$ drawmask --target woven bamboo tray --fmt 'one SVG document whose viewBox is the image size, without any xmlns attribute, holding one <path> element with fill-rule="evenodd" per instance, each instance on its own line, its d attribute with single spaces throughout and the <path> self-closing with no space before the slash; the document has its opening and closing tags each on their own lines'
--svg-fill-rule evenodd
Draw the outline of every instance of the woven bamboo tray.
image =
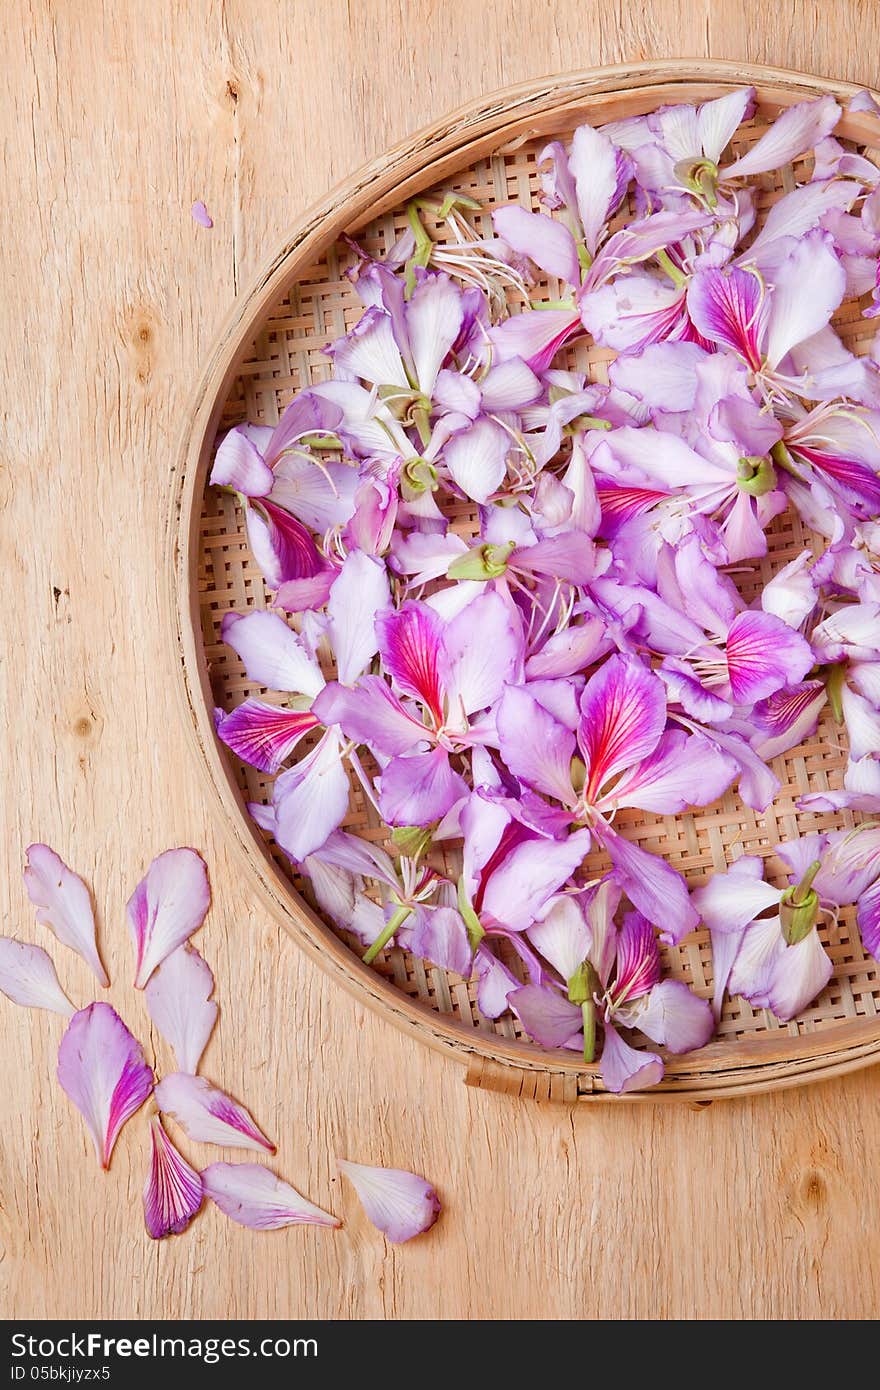
<svg viewBox="0 0 880 1390">
<path fill-rule="evenodd" d="M 698 1106 L 720 1097 L 765 1091 L 836 1075 L 880 1060 L 880 969 L 862 950 L 850 909 L 826 935 L 835 973 L 827 989 L 801 1018 L 785 1026 L 739 999 L 727 1001 L 716 1039 L 701 1051 L 668 1061 L 664 1082 L 647 1092 L 614 1099 L 605 1093 L 595 1066 L 587 1067 L 573 1052 L 542 1050 L 523 1037 L 516 1021 L 481 1018 L 472 986 L 393 947 L 367 968 L 352 942 L 313 913 L 284 859 L 250 821 L 244 802 L 268 800 L 268 782 L 258 771 L 242 765 L 214 738 L 212 708 L 229 708 L 257 690 L 247 682 L 240 661 L 218 638 L 222 614 L 267 604 L 262 578 L 250 557 L 242 517 L 233 500 L 205 487 L 218 430 L 246 419 L 272 425 L 296 391 L 331 374 L 321 347 L 347 330 L 360 314 L 359 301 L 343 273 L 353 257 L 342 233 L 354 234 L 374 254 L 383 254 L 404 227 L 404 203 L 428 190 L 462 190 L 486 208 L 515 199 L 536 205 L 535 156 L 550 136 L 564 138 L 583 120 L 596 124 L 650 111 L 669 102 L 701 102 L 742 84 L 754 83 L 760 97 L 756 119 L 735 141 L 737 155 L 778 111 L 808 96 L 830 91 L 844 103 L 857 88 L 784 71 L 724 63 L 681 62 L 603 68 L 527 84 L 489 97 L 418 133 L 353 176 L 303 217 L 236 303 L 211 356 L 186 420 L 169 524 L 169 597 L 189 725 L 212 801 L 228 827 L 250 881 L 293 937 L 349 991 L 420 1040 L 466 1063 L 466 1083 L 539 1100 L 686 1100 Z M 794 800 L 802 791 L 841 786 L 845 755 L 839 730 L 826 716 L 813 739 L 775 761 L 783 789 L 762 818 L 743 806 L 734 792 L 705 810 L 674 818 L 631 812 L 619 822 L 625 834 L 674 863 L 694 886 L 742 852 L 768 857 L 768 877 L 783 882 L 771 846 L 800 833 L 852 825 L 850 814 L 798 814 Z M 697 933 L 666 953 L 668 969 L 705 996 L 711 995 L 711 958 L 707 933 Z M 774 524 L 770 556 L 756 567 L 762 581 L 811 540 L 791 510 Z M 868 115 L 844 117 L 838 135 L 880 163 L 880 124 Z M 850 349 L 865 352 L 874 331 L 850 305 L 837 324 Z M 612 354 L 591 345 L 575 347 L 572 361 L 602 381 Z M 383 837 L 355 788 L 347 828 L 377 840 Z M 794 169 L 765 177 L 761 213 L 795 183 Z"/>
</svg>

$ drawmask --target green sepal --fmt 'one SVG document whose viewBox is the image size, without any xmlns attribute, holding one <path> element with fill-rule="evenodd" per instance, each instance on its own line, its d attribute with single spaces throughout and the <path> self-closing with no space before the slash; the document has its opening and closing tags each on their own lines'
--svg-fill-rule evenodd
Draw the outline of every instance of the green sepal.
<svg viewBox="0 0 880 1390">
<path fill-rule="evenodd" d="M 452 579 L 464 579 L 484 581 L 501 577 L 506 572 L 508 560 L 515 546 L 514 541 L 500 545 L 484 544 L 469 550 L 451 562 L 447 569 L 447 576 Z"/>
<path fill-rule="evenodd" d="M 471 948 L 474 952 L 486 933 L 474 909 L 467 892 L 463 875 L 459 879 L 457 887 L 457 896 L 458 908 L 466 927 Z"/>
<path fill-rule="evenodd" d="M 737 485 L 740 490 L 754 497 L 764 496 L 775 488 L 777 482 L 775 469 L 770 459 L 765 456 L 747 456 L 739 458 L 737 470 Z"/>
</svg>

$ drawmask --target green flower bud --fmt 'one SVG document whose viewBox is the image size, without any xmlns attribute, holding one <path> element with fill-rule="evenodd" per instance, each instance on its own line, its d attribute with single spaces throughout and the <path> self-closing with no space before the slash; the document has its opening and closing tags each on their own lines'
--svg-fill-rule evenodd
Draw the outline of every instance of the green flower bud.
<svg viewBox="0 0 880 1390">
<path fill-rule="evenodd" d="M 739 458 L 737 473 L 737 481 L 739 489 L 754 497 L 761 497 L 776 487 L 776 473 L 771 460 L 765 456 L 749 456 Z"/>
<path fill-rule="evenodd" d="M 706 158 L 693 158 L 680 161 L 675 165 L 674 172 L 681 184 L 706 202 L 710 208 L 717 205 L 717 188 L 719 176 L 718 166 L 712 161 Z"/>
</svg>

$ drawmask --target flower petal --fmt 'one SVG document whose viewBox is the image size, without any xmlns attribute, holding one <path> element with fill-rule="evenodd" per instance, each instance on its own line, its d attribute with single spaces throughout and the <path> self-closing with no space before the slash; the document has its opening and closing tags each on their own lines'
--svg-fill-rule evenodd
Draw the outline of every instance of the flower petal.
<svg viewBox="0 0 880 1390">
<path fill-rule="evenodd" d="M 595 836 L 612 859 L 612 875 L 631 901 L 660 930 L 662 940 L 675 944 L 699 924 L 699 916 L 690 902 L 686 883 L 681 875 L 663 860 L 625 839 L 602 822 L 597 822 L 594 827 Z"/>
<path fill-rule="evenodd" d="M 329 683 L 314 702 L 313 710 L 325 725 L 339 725 L 347 737 L 368 745 L 377 752 L 390 756 L 406 753 L 427 736 L 428 730 L 410 715 L 384 680 L 376 676 L 364 676 L 352 690 L 333 682 Z"/>
<path fill-rule="evenodd" d="M 243 761 L 271 775 L 275 775 L 292 753 L 303 736 L 319 726 L 319 720 L 311 712 L 290 710 L 249 697 L 229 713 L 218 711 L 215 716 L 217 736 Z"/>
<path fill-rule="evenodd" d="M 276 589 L 300 581 L 312 580 L 326 567 L 310 533 L 303 523 L 269 498 L 261 498 L 246 510 L 246 525 L 249 543 L 255 560 L 270 588 Z"/>
<path fill-rule="evenodd" d="M 338 1166 L 354 1187 L 368 1219 L 393 1243 L 402 1243 L 428 1230 L 437 1221 L 441 1206 L 435 1190 L 425 1179 L 413 1173 L 402 1170 L 370 1166 L 339 1159 Z"/>
<path fill-rule="evenodd" d="M 761 281 L 754 273 L 735 267 L 723 270 L 715 267 L 705 267 L 698 270 L 691 279 L 687 294 L 687 307 L 692 321 L 703 338 L 727 348 L 742 358 L 749 367 L 756 370 L 760 367 L 762 332 L 766 316 L 766 309 Z"/>
<path fill-rule="evenodd" d="M 444 460 L 454 481 L 466 496 L 480 503 L 485 503 L 501 484 L 505 476 L 507 456 L 511 447 L 511 440 L 506 431 L 493 421 L 484 418 L 451 438 L 444 449 Z"/>
<path fill-rule="evenodd" d="M 580 283 L 580 273 L 576 245 L 570 231 L 562 223 L 542 213 L 531 212 L 517 203 L 493 209 L 492 218 L 496 232 L 517 255 L 528 257 L 539 268 L 569 285 L 576 286 Z"/>
<path fill-rule="evenodd" d="M 240 656 L 249 680 L 269 689 L 315 697 L 322 688 L 324 681 L 317 663 L 307 652 L 301 640 L 279 614 L 263 610 L 256 610 L 245 615 L 230 613 L 225 614 L 221 626 L 222 639 Z"/>
<path fill-rule="evenodd" d="M 767 1007 L 767 991 L 774 961 L 779 954 L 787 949 L 779 916 L 754 920 L 745 930 L 729 977 L 728 988 L 731 995 L 741 994 L 756 1008 Z"/>
<path fill-rule="evenodd" d="M 327 607 L 329 621 L 328 632 L 336 661 L 339 681 L 348 686 L 360 676 L 378 650 L 378 638 L 376 634 L 376 618 L 390 607 L 391 599 L 386 568 L 379 559 L 353 550 L 347 557 L 332 587 Z"/>
<path fill-rule="evenodd" d="M 880 878 L 860 898 L 857 910 L 857 920 L 862 941 L 864 947 L 876 960 L 880 960 Z"/>
<path fill-rule="evenodd" d="M 600 1067 L 603 1083 L 612 1094 L 620 1094 L 658 1084 L 664 1076 L 664 1066 L 660 1057 L 654 1053 L 636 1050 L 624 1041 L 611 1023 L 606 1020 L 604 1024 L 604 1036 Z"/>
<path fill-rule="evenodd" d="M 812 651 L 805 639 L 774 615 L 747 610 L 737 615 L 730 627 L 727 639 L 727 658 L 729 679 L 734 700 L 738 704 L 750 704 L 768 697 L 784 686 L 801 681 L 814 663 Z"/>
<path fill-rule="evenodd" d="M 253 440 L 248 437 L 248 427 L 236 426 L 225 435 L 217 450 L 209 480 L 211 484 L 229 487 L 246 497 L 262 497 L 271 492 L 274 481 L 273 471 L 265 461 Z"/>
<path fill-rule="evenodd" d="M 615 980 L 612 989 L 616 1007 L 626 1004 L 647 994 L 660 981 L 661 967 L 660 954 L 653 925 L 638 911 L 626 913 L 617 935 Z"/>
<path fill-rule="evenodd" d="M 461 292 L 448 276 L 441 273 L 426 276 L 417 283 L 412 295 L 405 305 L 406 328 L 415 371 L 416 383 L 423 394 L 431 396 L 440 369 L 457 340 L 462 327 L 464 311 Z"/>
<path fill-rule="evenodd" d="M 177 1072 L 164 1077 L 156 1086 L 155 1099 L 162 1113 L 170 1115 L 192 1140 L 234 1148 L 265 1149 L 273 1154 L 277 1149 L 259 1129 L 246 1109 L 203 1077 Z"/>
<path fill-rule="evenodd" d="M 154 1088 L 153 1073 L 145 1061 L 142 1049 L 112 1007 L 99 1001 L 74 1014 L 61 1041 L 58 1052 L 57 1075 L 60 1085 L 83 1116 L 93 1140 L 99 1163 L 107 1169 L 117 1137 L 124 1124 L 140 1107 Z"/>
<path fill-rule="evenodd" d="M 329 729 L 312 752 L 279 776 L 274 786 L 273 795 L 276 816 L 275 833 L 278 843 L 292 859 L 299 862 L 323 845 L 331 833 L 341 825 L 348 812 L 350 791 L 348 774 L 340 756 L 340 741 L 337 731 Z"/>
<path fill-rule="evenodd" d="M 328 1227 L 339 1227 L 342 1223 L 335 1217 L 319 1208 L 267 1168 L 257 1164 L 217 1162 L 208 1166 L 201 1174 L 205 1194 L 229 1218 L 250 1229 L 273 1230 L 296 1224 L 316 1224 Z"/>
<path fill-rule="evenodd" d="M 324 349 L 325 353 L 333 359 L 335 374 L 345 380 L 361 379 L 373 385 L 394 386 L 407 390 L 411 388 L 393 329 L 391 316 L 376 306 L 370 306 L 349 333 Z"/>
<path fill-rule="evenodd" d="M 383 770 L 380 780 L 379 806 L 386 822 L 393 826 L 427 825 L 441 819 L 457 801 L 468 795 L 468 786 L 462 777 L 452 770 L 448 754 L 444 748 L 437 747 L 427 752 L 393 758 Z"/>
<path fill-rule="evenodd" d="M 666 724 L 666 697 L 664 683 L 637 658 L 615 654 L 607 660 L 587 683 L 580 700 L 581 719 L 577 736 L 588 774 L 584 797 L 593 802 L 609 779 L 649 755 L 656 746 Z"/>
<path fill-rule="evenodd" d="M 708 1042 L 714 1030 L 713 1013 L 708 1001 L 699 997 L 682 981 L 664 979 L 654 987 L 634 1020 L 635 1025 L 652 1040 L 666 1046 L 671 1053 L 678 1055 L 700 1048 Z"/>
<path fill-rule="evenodd" d="M 777 905 L 782 891 L 763 881 L 763 862 L 756 856 L 744 856 L 734 862 L 726 872 L 713 872 L 704 885 L 694 890 L 692 901 L 705 924 L 711 931 L 726 934 L 737 933 L 763 912 Z"/>
<path fill-rule="evenodd" d="M 580 866 L 589 850 L 591 839 L 589 830 L 580 830 L 562 840 L 530 839 L 514 847 L 489 877 L 482 898 L 482 912 L 513 931 L 526 930 L 540 915 L 545 904 Z"/>
<path fill-rule="evenodd" d="M 73 1015 L 76 1011 L 60 986 L 52 959 L 42 948 L 7 937 L 0 937 L 0 992 L 19 1005 L 46 1009 L 67 1016 Z"/>
<path fill-rule="evenodd" d="M 195 1073 L 217 1018 L 218 1005 L 209 998 L 215 985 L 213 975 L 209 967 L 196 950 L 182 945 L 171 953 L 153 974 L 145 987 L 145 998 L 149 1014 L 158 1031 L 173 1049 L 179 1071 Z"/>
<path fill-rule="evenodd" d="M 528 933 L 529 939 L 538 951 L 559 973 L 564 981 L 569 981 L 589 955 L 591 944 L 591 934 L 577 896 L 561 894 L 553 900 L 541 919 L 530 927 Z"/>
<path fill-rule="evenodd" d="M 767 986 L 767 1006 L 781 1022 L 786 1022 L 804 1010 L 825 987 L 833 972 L 832 963 L 821 943 L 815 926 L 805 938 L 793 945 L 786 946 L 776 955 L 770 970 Z"/>
<path fill-rule="evenodd" d="M 180 1154 L 165 1133 L 159 1117 L 153 1116 L 150 1129 L 151 1145 L 151 1159 L 143 1194 L 146 1229 L 151 1238 L 158 1239 L 184 1231 L 201 1207 L 203 1200 L 203 1186 L 201 1177 Z"/>
<path fill-rule="evenodd" d="M 437 613 L 426 604 L 408 600 L 399 610 L 380 615 L 376 621 L 378 644 L 384 666 L 402 692 L 421 701 L 439 724 L 443 716 L 443 695 L 440 672 L 440 650 L 443 624 Z"/>
<path fill-rule="evenodd" d="M 850 756 L 854 761 L 859 761 L 866 757 L 880 754 L 880 710 L 862 696 L 845 684 L 841 691 L 841 705 L 848 735 Z"/>
<path fill-rule="evenodd" d="M 513 991 L 521 987 L 521 983 L 490 950 L 484 941 L 477 950 L 474 960 L 475 971 L 479 981 L 477 992 L 477 1003 L 481 1014 L 488 1019 L 498 1018 L 508 1007 L 508 998 Z"/>
<path fill-rule="evenodd" d="M 454 908 L 443 906 L 429 909 L 424 908 L 417 912 L 415 925 L 412 931 L 409 946 L 413 953 L 443 969 L 449 970 L 466 978 L 470 977 L 473 960 L 473 952 L 463 918 Z"/>
<path fill-rule="evenodd" d="M 724 179 L 744 177 L 777 169 L 808 151 L 833 130 L 841 115 L 841 108 L 830 94 L 796 104 L 780 113 L 757 142 L 741 157 L 720 171 Z"/>
<path fill-rule="evenodd" d="M 811 338 L 826 326 L 844 298 L 846 287 L 846 276 L 844 268 L 835 252 L 831 236 L 817 229 L 801 237 L 790 254 L 774 274 L 768 314 L 766 353 L 769 364 L 775 368 L 792 349 Z M 811 294 L 805 294 L 803 287 L 811 285 Z"/>
<path fill-rule="evenodd" d="M 604 132 L 585 124 L 576 129 L 572 138 L 569 160 L 569 167 L 576 186 L 578 210 L 584 233 L 584 241 L 591 256 L 595 254 L 602 230 L 609 216 L 619 203 L 631 175 L 631 163 L 613 144 Z"/>
<path fill-rule="evenodd" d="M 579 1037 L 583 1024 L 581 1008 L 571 1003 L 566 996 L 557 990 L 530 984 L 514 990 L 507 996 L 507 1003 L 519 1019 L 528 1035 L 542 1046 L 549 1048 L 562 1048 L 574 1043 Z"/>
<path fill-rule="evenodd" d="M 583 333 L 580 310 L 574 309 L 535 309 L 513 315 L 489 330 L 489 339 L 493 347 L 495 359 L 500 363 L 515 357 L 521 359 L 535 372 L 543 372 L 549 367 L 560 348 L 573 337 Z"/>
<path fill-rule="evenodd" d="M 677 814 L 691 807 L 709 805 L 724 793 L 740 772 L 737 763 L 703 735 L 687 736 L 683 730 L 672 729 L 662 734 L 658 744 L 648 757 L 626 771 L 603 800 L 603 806 L 615 807 L 630 806 L 660 814 Z"/>
<path fill-rule="evenodd" d="M 153 860 L 147 874 L 134 891 L 127 905 L 128 921 L 137 952 L 135 988 L 142 989 L 161 962 L 201 927 L 210 904 L 210 891 L 205 863 L 196 852 L 188 847 L 166 851 Z"/>
<path fill-rule="evenodd" d="M 508 686 L 497 708 L 496 723 L 502 755 L 509 770 L 529 786 L 567 805 L 572 804 L 575 796 L 572 784 L 571 762 L 575 751 L 575 738 L 571 731 L 553 717 L 523 686 Z"/>
<path fill-rule="evenodd" d="M 320 467 L 310 456 L 284 455 L 275 466 L 272 500 L 296 517 L 314 532 L 321 534 L 334 526 L 344 526 L 351 518 L 355 504 L 355 495 L 359 482 L 358 470 L 349 463 L 322 462 Z"/>
<path fill-rule="evenodd" d="M 77 952 L 92 969 L 101 985 L 108 986 L 109 980 L 98 953 L 94 915 L 89 891 L 83 880 L 69 869 L 55 852 L 44 844 L 33 844 L 26 849 L 27 863 L 23 876 L 29 899 L 35 907 L 37 921 L 51 929 L 60 942 Z"/>
<path fill-rule="evenodd" d="M 703 103 L 697 113 L 698 130 L 702 150 L 706 158 L 717 164 L 735 132 L 743 121 L 750 119 L 754 111 L 755 87 L 749 86 L 732 91 L 719 98 Z"/>
<path fill-rule="evenodd" d="M 447 693 L 448 719 L 453 722 L 459 711 L 468 716 L 495 703 L 507 683 L 515 679 L 522 663 L 523 641 L 517 610 L 493 590 L 478 596 L 447 624 L 442 639 L 443 684 Z"/>
</svg>

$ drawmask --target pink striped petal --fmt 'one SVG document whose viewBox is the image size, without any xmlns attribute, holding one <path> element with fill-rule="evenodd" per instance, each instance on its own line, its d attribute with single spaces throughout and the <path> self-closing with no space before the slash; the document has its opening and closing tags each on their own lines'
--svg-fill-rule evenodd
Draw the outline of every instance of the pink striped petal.
<svg viewBox="0 0 880 1390">
<path fill-rule="evenodd" d="M 219 711 L 216 717 L 217 736 L 243 761 L 273 776 L 290 756 L 304 735 L 320 726 L 319 720 L 311 712 L 286 709 L 255 699 L 246 699 L 229 714 Z"/>
<path fill-rule="evenodd" d="M 278 613 L 262 610 L 256 610 L 244 615 L 229 612 L 224 615 L 221 626 L 222 639 L 241 657 L 249 680 L 270 689 L 290 693 L 300 693 L 313 699 L 323 687 L 324 681 L 317 663 L 308 653 L 302 641 Z"/>
<path fill-rule="evenodd" d="M 583 333 L 580 311 L 576 309 L 545 309 L 515 314 L 489 330 L 489 337 L 497 361 L 503 362 L 511 358 L 520 358 L 535 372 L 543 372 L 551 365 L 556 354 L 567 341 Z"/>
<path fill-rule="evenodd" d="M 857 920 L 864 948 L 877 960 L 880 960 L 880 878 L 871 887 L 864 892 L 859 901 L 857 911 Z"/>
<path fill-rule="evenodd" d="M 647 757 L 624 773 L 600 804 L 601 810 L 629 806 L 661 814 L 677 814 L 691 807 L 711 804 L 730 786 L 740 772 L 737 763 L 709 739 L 699 735 L 687 736 L 681 729 L 670 729 L 662 735 L 656 747 Z"/>
<path fill-rule="evenodd" d="M 314 1224 L 335 1228 L 342 1224 L 337 1218 L 319 1208 L 267 1168 L 257 1164 L 217 1162 L 208 1166 L 201 1175 L 205 1194 L 228 1217 L 242 1226 L 257 1230 L 274 1230 L 296 1224 Z"/>
<path fill-rule="evenodd" d="M 785 686 L 800 682 L 814 663 L 812 651 L 805 639 L 774 615 L 747 610 L 737 615 L 730 627 L 727 638 L 727 663 L 731 689 L 735 703 L 746 705 L 767 698 Z"/>
<path fill-rule="evenodd" d="M 164 1131 L 159 1116 L 153 1115 L 150 1128 L 151 1150 L 150 1164 L 143 1192 L 145 1223 L 148 1234 L 155 1240 L 184 1231 L 201 1207 L 203 1200 L 203 1186 L 201 1177 L 180 1154 Z"/>
<path fill-rule="evenodd" d="M 109 986 L 109 980 L 98 953 L 94 915 L 90 893 L 84 882 L 64 864 L 58 855 L 45 844 L 33 844 L 26 849 L 27 863 L 23 876 L 28 896 L 35 907 L 37 921 L 51 929 L 60 942 L 77 952 L 91 968 L 102 986 Z"/>
<path fill-rule="evenodd" d="M 841 115 L 841 108 L 830 94 L 796 104 L 780 113 L 757 142 L 741 157 L 721 170 L 722 178 L 743 177 L 778 169 L 811 149 L 833 130 Z"/>
<path fill-rule="evenodd" d="M 660 954 L 654 928 L 641 912 L 626 912 L 617 936 L 615 980 L 611 988 L 615 1009 L 647 994 L 660 980 L 661 969 Z"/>
<path fill-rule="evenodd" d="M 276 1147 L 259 1129 L 245 1108 L 204 1078 L 178 1072 L 163 1078 L 156 1087 L 155 1098 L 160 1110 L 173 1118 L 190 1138 L 196 1141 L 228 1147 L 262 1149 L 275 1153 Z"/>
<path fill-rule="evenodd" d="M 620 655 L 611 656 L 588 682 L 581 697 L 578 740 L 587 770 L 586 799 L 594 802 L 604 785 L 617 774 L 648 756 L 656 746 L 666 724 L 666 697 L 663 682 L 636 658 Z"/>
<path fill-rule="evenodd" d="M 310 533 L 303 523 L 265 496 L 248 508 L 246 520 L 249 543 L 254 557 L 269 586 L 275 590 L 290 582 L 313 579 L 326 567 Z"/>
<path fill-rule="evenodd" d="M 41 947 L 6 937 L 0 937 L 0 991 L 14 1002 L 25 1007 L 41 1008 L 67 1016 L 74 1015 L 75 1009 L 61 988 L 52 959 Z"/>
<path fill-rule="evenodd" d="M 413 1173 L 402 1170 L 370 1166 L 339 1159 L 338 1166 L 354 1187 L 368 1219 L 393 1243 L 402 1243 L 428 1230 L 436 1221 L 442 1208 L 434 1188 L 424 1179 Z"/>
<path fill-rule="evenodd" d="M 607 1089 L 614 1094 L 621 1094 L 658 1084 L 664 1076 L 663 1062 L 657 1054 L 645 1051 L 638 1051 L 625 1042 L 610 1022 L 606 1021 L 604 1025 L 604 1038 L 600 1066 L 602 1080 Z"/>
<path fill-rule="evenodd" d="M 145 988 L 145 999 L 151 1019 L 162 1036 L 173 1048 L 179 1070 L 188 1073 L 195 1073 L 217 1018 L 218 1006 L 210 998 L 214 985 L 213 973 L 198 952 L 186 946 L 181 946 L 170 954 L 153 974 Z"/>
<path fill-rule="evenodd" d="M 460 713 L 468 716 L 491 706 L 497 701 L 508 682 L 515 680 L 521 670 L 523 651 L 521 623 L 517 608 L 491 589 L 482 593 L 447 623 L 442 640 L 441 663 L 441 683 L 445 689 L 450 720 L 457 729 Z"/>
<path fill-rule="evenodd" d="M 99 1001 L 73 1015 L 58 1050 L 57 1075 L 60 1085 L 83 1116 L 93 1140 L 99 1162 L 104 1169 L 108 1168 L 115 1142 L 125 1122 L 137 1111 L 153 1090 L 154 1080 L 141 1048 L 113 1008 Z"/>
<path fill-rule="evenodd" d="M 766 306 L 761 280 L 754 274 L 738 268 L 723 270 L 713 267 L 703 267 L 692 277 L 687 294 L 687 307 L 692 321 L 703 338 L 727 348 L 740 356 L 753 371 L 761 368 L 762 346 L 766 317 Z"/>
<path fill-rule="evenodd" d="M 335 682 L 329 683 L 314 702 L 313 711 L 326 726 L 338 725 L 347 737 L 368 745 L 377 752 L 390 756 L 406 753 L 427 736 L 427 728 L 408 713 L 399 699 L 380 676 L 364 676 L 352 690 Z"/>
<path fill-rule="evenodd" d="M 147 874 L 134 891 L 127 905 L 128 923 L 136 948 L 135 988 L 143 989 L 153 972 L 170 954 L 200 928 L 210 905 L 210 891 L 205 863 L 195 850 L 187 848 L 167 850 L 153 860 Z"/>
<path fill-rule="evenodd" d="M 398 611 L 380 615 L 376 621 L 376 629 L 381 656 L 385 668 L 403 693 L 414 697 L 423 703 L 438 723 L 443 719 L 443 696 L 440 673 L 440 648 L 443 626 L 440 616 L 426 604 L 408 600 Z"/>
<path fill-rule="evenodd" d="M 217 450 L 209 480 L 211 484 L 229 487 L 248 498 L 264 497 L 273 489 L 274 473 L 249 435 L 247 426 L 236 426 L 225 435 Z"/>
<path fill-rule="evenodd" d="M 517 255 L 528 257 L 536 266 L 567 284 L 574 286 L 580 284 L 580 273 L 576 245 L 570 231 L 563 224 L 542 213 L 531 212 L 516 203 L 493 210 L 492 219 L 496 232 Z"/>
</svg>

